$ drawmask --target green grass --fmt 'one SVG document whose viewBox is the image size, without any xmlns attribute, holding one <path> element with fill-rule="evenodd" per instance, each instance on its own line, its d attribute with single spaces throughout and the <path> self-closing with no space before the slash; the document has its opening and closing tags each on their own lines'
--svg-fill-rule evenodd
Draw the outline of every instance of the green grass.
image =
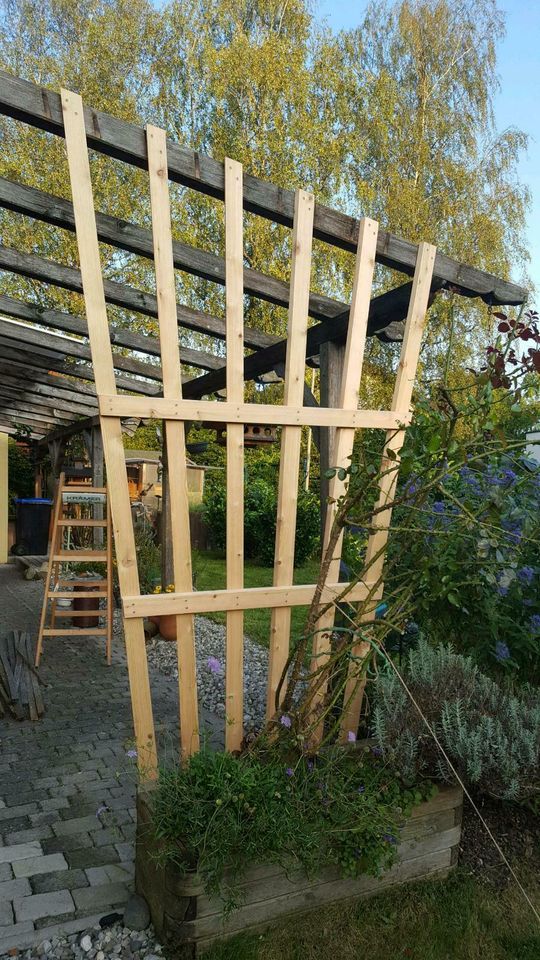
<svg viewBox="0 0 540 960">
<path fill-rule="evenodd" d="M 220 553 L 197 551 L 193 551 L 193 564 L 195 585 L 198 590 L 223 589 L 226 585 L 226 570 L 224 557 Z M 245 611 L 245 634 L 261 645 L 269 646 L 270 609 Z M 273 572 L 272 568 L 260 566 L 252 561 L 245 561 L 245 587 L 260 587 L 272 585 Z M 314 559 L 294 570 L 294 584 L 307 584 L 316 583 L 319 573 L 319 561 Z M 301 633 L 307 612 L 307 607 L 294 607 L 292 611 L 291 635 L 295 637 Z M 208 614 L 210 619 L 220 623 L 225 623 L 225 613 Z"/>
<path fill-rule="evenodd" d="M 403 886 L 393 892 L 352 905 L 323 909 L 294 919 L 262 934 L 243 935 L 216 945 L 205 954 L 206 960 L 406 960 L 537 960 L 540 956 L 540 926 L 514 883 L 502 892 L 498 892 L 457 871 L 450 879 Z M 537 878 L 528 877 L 525 885 L 536 906 L 540 908 L 540 886 Z"/>
</svg>

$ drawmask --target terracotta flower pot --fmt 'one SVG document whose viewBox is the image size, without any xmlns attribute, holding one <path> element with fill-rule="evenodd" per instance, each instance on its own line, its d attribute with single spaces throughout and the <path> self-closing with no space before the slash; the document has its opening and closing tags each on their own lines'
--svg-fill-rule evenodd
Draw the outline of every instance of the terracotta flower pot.
<svg viewBox="0 0 540 960">
<path fill-rule="evenodd" d="M 176 618 L 174 614 L 166 615 L 154 616 L 147 618 L 157 626 L 162 638 L 168 641 L 175 641 L 177 637 L 176 632 Z"/>
</svg>

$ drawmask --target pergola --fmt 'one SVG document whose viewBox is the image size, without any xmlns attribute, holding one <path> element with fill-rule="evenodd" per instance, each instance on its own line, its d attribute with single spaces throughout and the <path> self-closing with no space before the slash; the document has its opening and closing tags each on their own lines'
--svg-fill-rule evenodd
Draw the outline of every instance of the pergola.
<svg viewBox="0 0 540 960">
<path fill-rule="evenodd" d="M 43 309 L 0 292 L 0 434 L 16 433 L 21 424 L 28 430 L 30 439 L 57 451 L 71 434 L 86 431 L 99 461 L 97 406 L 86 319 L 53 309 Z M 333 407 L 339 387 L 342 350 L 348 327 L 349 304 L 311 292 L 308 312 L 314 322 L 307 337 L 306 362 L 321 369 L 321 405 Z M 161 373 L 158 340 L 118 325 L 111 334 L 117 387 L 121 393 L 161 396 Z M 430 297 L 445 289 L 495 305 L 520 305 L 526 300 L 526 289 L 437 252 Z M 64 130 L 60 94 L 0 71 L 0 113 L 63 138 Z M 85 107 L 84 118 L 89 148 L 138 168 L 147 168 L 145 129 Z M 10 211 L 73 233 L 75 224 L 72 202 L 0 177 L 0 205 Z M 169 178 L 176 183 L 220 200 L 224 197 L 224 164 L 168 140 Z M 0 244 L 0 270 L 70 291 L 83 292 L 80 270 Z M 293 223 L 294 192 L 245 174 L 243 186 L 243 209 L 289 228 Z M 244 360 L 244 380 L 263 380 L 283 376 L 287 341 L 246 326 L 243 340 L 250 352 Z M 410 281 L 371 300 L 367 333 L 385 342 L 400 340 L 410 297 Z M 183 382 L 183 396 L 196 400 L 225 388 L 226 372 L 222 354 L 181 346 L 181 363 L 202 373 Z M 96 213 L 98 240 L 118 249 L 153 260 L 152 231 L 101 212 Z M 356 252 L 359 220 L 317 203 L 314 216 L 314 237 L 342 250 Z M 173 245 L 174 268 L 223 286 L 225 282 L 225 258 L 177 241 Z M 378 263 L 408 276 L 413 276 L 418 246 L 380 229 L 376 257 Z M 124 283 L 105 280 L 105 301 L 134 314 L 157 318 L 157 297 Z M 289 305 L 289 284 L 247 266 L 244 271 L 245 293 L 283 308 Z M 224 342 L 226 334 L 225 319 L 177 302 L 178 331 L 195 331 Z M 320 428 L 321 476 L 329 463 L 331 428 Z M 304 405 L 317 403 L 306 385 Z"/>
</svg>

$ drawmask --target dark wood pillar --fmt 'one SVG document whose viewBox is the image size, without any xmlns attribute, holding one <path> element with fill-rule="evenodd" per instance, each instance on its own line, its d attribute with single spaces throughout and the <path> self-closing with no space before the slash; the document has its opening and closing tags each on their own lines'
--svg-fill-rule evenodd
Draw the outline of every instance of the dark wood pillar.
<svg viewBox="0 0 540 960">
<path fill-rule="evenodd" d="M 329 342 L 320 345 L 320 395 L 322 407 L 335 407 L 339 405 L 342 372 L 346 345 Z M 335 466 L 333 459 L 333 451 L 335 436 L 335 428 L 320 428 L 319 434 L 320 470 L 321 537 L 321 541 L 324 534 L 329 486 L 329 482 L 325 475 L 328 469 Z"/>
</svg>

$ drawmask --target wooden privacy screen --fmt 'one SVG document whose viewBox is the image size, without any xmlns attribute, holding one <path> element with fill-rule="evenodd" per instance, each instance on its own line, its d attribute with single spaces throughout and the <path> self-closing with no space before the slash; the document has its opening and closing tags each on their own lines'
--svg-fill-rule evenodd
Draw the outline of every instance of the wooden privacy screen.
<svg viewBox="0 0 540 960">
<path fill-rule="evenodd" d="M 410 405 L 436 250 L 426 243 L 419 247 L 404 338 L 391 410 L 358 410 L 358 397 L 379 226 L 371 219 L 361 220 L 339 408 L 304 408 L 303 398 L 314 207 L 314 196 L 298 189 L 295 202 L 284 396 L 283 406 L 244 403 L 243 278 L 243 193 L 241 164 L 225 160 L 227 400 L 223 402 L 182 399 L 165 132 L 149 125 L 146 132 L 164 397 L 117 396 L 102 277 L 81 97 L 63 90 L 61 96 L 81 270 L 109 485 L 123 614 L 134 723 L 141 771 L 149 778 L 156 776 L 157 756 L 143 625 L 145 615 L 174 614 L 177 619 L 181 748 L 185 757 L 199 748 L 194 615 L 225 610 L 227 617 L 226 668 L 226 749 L 238 750 L 243 738 L 243 610 L 255 608 L 271 608 L 271 629 L 267 703 L 268 718 L 274 714 L 276 693 L 289 653 L 291 607 L 311 603 L 316 585 L 292 586 L 301 435 L 303 425 L 337 428 L 333 464 L 347 466 L 357 428 L 385 428 L 395 464 L 411 417 Z M 165 421 L 169 468 L 175 593 L 141 597 L 121 429 L 121 417 L 159 418 Z M 192 581 L 184 422 L 210 419 L 227 425 L 227 589 L 193 593 Z M 277 525 L 273 587 L 243 588 L 243 470 L 244 424 L 254 422 L 282 425 Z M 375 559 L 364 582 L 352 585 L 347 598 L 350 602 L 378 598 L 391 509 L 378 513 L 368 545 L 368 556 Z M 358 682 L 351 667 L 343 729 L 356 729 L 361 696 Z M 339 581 L 340 542 L 320 601 L 325 604 L 348 587 Z M 328 652 L 334 612 L 325 615 L 314 651 L 318 666 Z M 391 502 L 397 478 L 397 470 L 381 479 L 379 505 Z M 345 486 L 336 476 L 329 491 L 333 501 L 341 495 Z M 334 513 L 330 506 L 324 538 L 327 543 Z"/>
</svg>

